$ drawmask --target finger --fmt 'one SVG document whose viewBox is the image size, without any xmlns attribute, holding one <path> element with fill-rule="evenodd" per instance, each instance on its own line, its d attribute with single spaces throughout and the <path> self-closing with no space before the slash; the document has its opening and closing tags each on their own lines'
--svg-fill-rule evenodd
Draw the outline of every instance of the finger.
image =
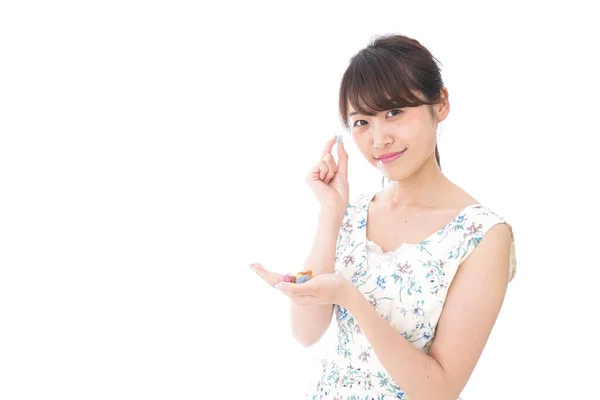
<svg viewBox="0 0 600 400">
<path fill-rule="evenodd" d="M 323 160 L 322 160 L 318 162 L 319 168 L 319 179 L 323 180 L 326 177 L 329 170 L 325 161 Z"/>
<path fill-rule="evenodd" d="M 324 179 L 324 183 L 328 184 L 335 175 L 337 170 L 337 166 L 333 157 L 333 155 L 329 154 L 324 157 L 324 160 L 328 167 L 328 173 Z"/>
<path fill-rule="evenodd" d="M 296 283 L 281 282 L 276 284 L 275 288 L 281 291 L 289 296 L 314 296 L 314 288 L 310 280 L 306 282 L 298 284 Z"/>
<path fill-rule="evenodd" d="M 345 149 L 342 141 L 337 145 L 338 163 L 338 167 L 337 172 L 342 175 L 346 177 L 348 176 L 348 154 Z"/>
<path fill-rule="evenodd" d="M 318 179 L 319 173 L 320 173 L 320 169 L 319 162 L 316 162 L 313 167 L 310 171 L 306 179 L 311 178 L 311 180 Z"/>
<path fill-rule="evenodd" d="M 317 162 L 311 170 L 309 174 L 307 176 L 307 183 L 311 184 L 315 181 L 321 181 L 320 175 L 322 166 L 321 166 L 320 162 Z"/>
<path fill-rule="evenodd" d="M 336 142 L 337 136 L 335 136 L 327 142 L 325 147 L 322 153 L 320 158 L 322 159 L 326 154 L 330 154 Z"/>
<path fill-rule="evenodd" d="M 260 264 L 250 264 L 250 266 L 256 274 L 269 284 L 269 285 L 273 287 L 277 284 L 282 281 L 282 275 L 267 270 Z"/>
</svg>

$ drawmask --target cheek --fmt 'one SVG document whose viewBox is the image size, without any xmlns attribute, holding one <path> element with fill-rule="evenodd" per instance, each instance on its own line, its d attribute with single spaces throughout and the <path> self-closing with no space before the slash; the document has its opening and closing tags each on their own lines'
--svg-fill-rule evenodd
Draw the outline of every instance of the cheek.
<svg viewBox="0 0 600 400">
<path fill-rule="evenodd" d="M 431 132 L 424 132 L 421 138 L 422 146 L 426 148 L 427 149 L 432 148 L 435 146 L 436 142 L 436 138 L 435 131 L 433 135 Z"/>
<path fill-rule="evenodd" d="M 430 128 L 425 129 L 419 129 L 414 131 L 406 138 L 411 147 L 426 150 L 435 147 L 436 141 L 436 132 L 434 131 L 432 132 Z"/>
<path fill-rule="evenodd" d="M 369 142 L 363 138 L 361 138 L 357 136 L 353 136 L 353 139 L 356 146 L 364 157 L 368 158 L 372 157 L 370 156 L 371 150 L 371 146 Z"/>
</svg>

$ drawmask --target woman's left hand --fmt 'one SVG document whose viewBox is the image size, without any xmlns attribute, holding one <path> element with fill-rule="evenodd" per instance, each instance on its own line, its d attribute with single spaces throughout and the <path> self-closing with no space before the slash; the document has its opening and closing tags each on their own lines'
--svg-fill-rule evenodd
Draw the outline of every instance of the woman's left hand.
<svg viewBox="0 0 600 400">
<path fill-rule="evenodd" d="M 355 286 L 343 276 L 335 274 L 321 274 L 315 276 L 307 282 L 298 284 L 297 283 L 279 282 L 275 287 L 289 297 L 297 306 L 314 305 L 337 304 L 345 307 L 353 290 L 357 290 Z"/>
</svg>

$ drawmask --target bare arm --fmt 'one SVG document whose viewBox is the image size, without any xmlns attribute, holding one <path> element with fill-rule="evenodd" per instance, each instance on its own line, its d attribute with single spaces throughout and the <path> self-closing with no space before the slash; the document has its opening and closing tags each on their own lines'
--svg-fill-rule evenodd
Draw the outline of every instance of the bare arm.
<svg viewBox="0 0 600 400">
<path fill-rule="evenodd" d="M 318 219 L 318 225 L 312 248 L 305 262 L 305 270 L 311 269 L 314 275 L 334 273 L 335 254 L 339 229 L 344 215 L 344 211 L 340 212 L 325 210 L 321 210 Z M 303 345 L 308 347 L 316 343 L 323 335 L 330 325 L 333 312 L 333 304 L 323 305 L 298 306 L 293 302 L 291 302 L 291 324 L 293 336 Z"/>
</svg>

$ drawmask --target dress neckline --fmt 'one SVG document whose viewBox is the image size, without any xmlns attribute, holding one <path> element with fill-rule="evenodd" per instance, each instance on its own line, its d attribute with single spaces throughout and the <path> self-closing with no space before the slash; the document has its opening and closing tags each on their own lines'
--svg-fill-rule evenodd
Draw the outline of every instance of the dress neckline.
<svg viewBox="0 0 600 400">
<path fill-rule="evenodd" d="M 445 230 L 454 222 L 462 216 L 469 209 L 473 207 L 482 207 L 481 203 L 476 203 L 465 206 L 463 209 L 448 222 L 442 227 L 428 236 L 422 241 L 418 243 L 407 243 L 405 242 L 401 243 L 399 247 L 392 251 L 384 252 L 380 245 L 368 239 L 366 235 L 366 227 L 368 223 L 368 213 L 370 205 L 373 199 L 378 192 L 379 191 L 374 191 L 371 195 L 366 197 L 366 204 L 363 208 L 364 215 L 365 227 L 363 235 L 364 241 L 363 241 L 365 248 L 364 250 L 366 251 L 366 242 L 368 241 L 374 244 L 381 250 L 382 254 L 390 254 L 397 250 L 403 246 L 408 245 L 412 247 L 422 247 L 426 245 L 436 236 L 441 232 Z"/>
<path fill-rule="evenodd" d="M 389 251 L 385 252 L 379 244 L 367 238 L 366 240 L 367 244 L 367 245 L 371 245 L 374 249 L 375 253 L 381 255 L 391 255 L 397 253 L 402 249 L 406 247 L 412 247 L 418 245 L 413 243 L 402 242 L 396 249 Z"/>
</svg>

